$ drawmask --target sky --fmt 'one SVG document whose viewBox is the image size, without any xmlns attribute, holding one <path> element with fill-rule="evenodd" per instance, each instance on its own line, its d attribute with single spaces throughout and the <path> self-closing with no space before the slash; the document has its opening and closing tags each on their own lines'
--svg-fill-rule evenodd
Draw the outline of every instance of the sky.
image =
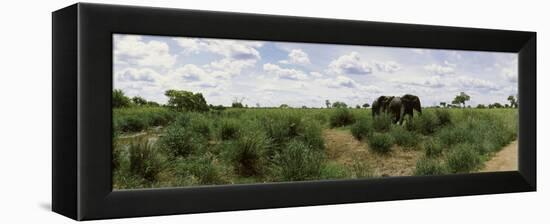
<svg viewBox="0 0 550 224">
<path fill-rule="evenodd" d="M 251 107 L 277 107 L 284 104 L 294 107 L 324 107 L 327 99 L 331 102 L 341 101 L 350 106 L 370 104 L 380 95 L 399 96 L 406 94 L 413 94 L 419 96 L 423 107 L 438 105 L 440 101 L 449 103 L 462 91 L 472 98 L 465 105 L 489 104 L 494 102 L 507 103 L 507 96 L 517 94 L 517 53 L 512 53 L 367 46 L 243 40 L 113 34 L 113 85 L 115 89 L 122 89 L 129 97 L 138 96 L 161 103 L 167 102 L 164 92 L 169 89 L 175 89 L 202 93 L 208 104 L 229 106 L 233 101 L 237 100 Z"/>
</svg>

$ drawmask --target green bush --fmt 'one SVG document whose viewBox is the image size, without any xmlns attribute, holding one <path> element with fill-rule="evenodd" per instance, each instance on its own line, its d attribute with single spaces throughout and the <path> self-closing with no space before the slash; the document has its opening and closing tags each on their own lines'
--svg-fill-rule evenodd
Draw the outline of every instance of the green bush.
<svg viewBox="0 0 550 224">
<path fill-rule="evenodd" d="M 441 155 L 443 151 L 443 148 L 440 142 L 436 139 L 430 138 L 423 142 L 423 147 L 425 151 L 425 155 L 428 157 L 436 157 Z"/>
<path fill-rule="evenodd" d="M 181 176 L 187 178 L 191 178 L 191 183 L 196 182 L 194 183 L 202 185 L 215 184 L 221 184 L 227 182 L 224 181 L 220 166 L 216 165 L 217 163 L 214 157 L 210 153 L 205 153 L 205 154 L 193 156 L 188 158 L 182 159 L 177 161 L 176 172 Z"/>
<path fill-rule="evenodd" d="M 129 152 L 130 172 L 135 175 L 139 176 L 151 182 L 156 180 L 158 174 L 162 171 L 164 162 L 158 153 L 156 146 L 146 140 L 143 140 L 132 143 L 128 148 Z"/>
<path fill-rule="evenodd" d="M 403 147 L 407 149 L 415 149 L 418 145 L 419 141 L 421 141 L 421 140 L 418 135 L 413 132 L 408 131 L 404 128 L 400 126 L 393 126 L 391 129 L 391 134 L 394 140 L 395 144 L 396 144 Z"/>
<path fill-rule="evenodd" d="M 438 125 L 438 121 L 436 115 L 430 111 L 425 110 L 421 115 L 417 116 L 416 116 L 411 120 L 410 118 L 408 123 L 407 121 L 406 126 L 407 130 L 411 131 L 415 131 L 424 135 L 428 135 L 432 134 L 437 131 Z"/>
<path fill-rule="evenodd" d="M 329 179 L 341 179 L 345 178 L 349 176 L 349 174 L 345 166 L 337 163 L 327 163 L 322 166 L 319 178 L 324 180 Z"/>
<path fill-rule="evenodd" d="M 373 131 L 368 118 L 364 117 L 360 117 L 351 127 L 351 132 L 354 137 L 359 140 L 362 140 L 366 138 L 371 135 Z"/>
<path fill-rule="evenodd" d="M 316 150 L 322 150 L 325 148 L 324 139 L 322 135 L 322 128 L 320 124 L 319 124 L 315 121 L 307 119 L 306 119 L 302 121 L 301 126 L 299 129 L 298 138 L 308 145 L 311 149 Z"/>
<path fill-rule="evenodd" d="M 445 126 L 451 124 L 451 116 L 450 112 L 446 109 L 438 109 L 434 111 L 437 118 L 439 127 L 440 126 Z"/>
<path fill-rule="evenodd" d="M 459 144 L 452 148 L 449 153 L 446 157 L 446 162 L 450 172 L 455 173 L 467 173 L 476 170 L 481 164 L 481 160 L 479 155 L 473 148 L 472 144 Z"/>
<path fill-rule="evenodd" d="M 238 120 L 229 118 L 227 119 L 223 119 L 221 120 L 220 131 L 220 136 L 221 140 L 230 140 L 235 139 L 239 137 L 240 129 L 240 123 Z"/>
<path fill-rule="evenodd" d="M 416 164 L 416 168 L 414 174 L 415 175 L 421 175 L 419 176 L 426 175 L 440 175 L 445 174 L 448 172 L 445 167 L 441 163 L 434 159 L 427 158 L 423 158 L 419 160 L 418 160 Z"/>
<path fill-rule="evenodd" d="M 324 159 L 323 154 L 312 149 L 302 142 L 296 140 L 292 140 L 279 152 L 274 156 L 273 161 L 275 166 L 274 170 L 278 178 L 285 181 L 297 181 L 315 179 L 320 176 Z"/>
<path fill-rule="evenodd" d="M 197 132 L 193 132 L 190 128 L 180 126 L 175 124 L 166 128 L 163 133 L 158 140 L 161 148 L 171 158 L 175 158 L 181 156 L 187 156 L 194 152 L 199 151 L 204 148 L 207 144 L 207 139 Z"/>
<path fill-rule="evenodd" d="M 211 119 L 201 114 L 196 114 L 196 115 L 192 117 L 192 119 L 189 124 L 191 129 L 195 132 L 196 132 L 200 134 L 205 138 L 210 140 L 212 129 Z"/>
<path fill-rule="evenodd" d="M 330 126 L 333 127 L 340 127 L 352 124 L 355 122 L 355 118 L 353 114 L 349 109 L 345 108 L 337 108 L 331 115 L 329 120 L 330 122 Z"/>
<path fill-rule="evenodd" d="M 234 142 L 234 145 L 228 153 L 229 153 L 230 160 L 237 173 L 243 176 L 250 176 L 259 175 L 263 173 L 265 165 L 265 156 L 267 151 L 270 146 L 269 141 L 265 136 L 258 132 L 254 133 L 249 133 L 242 136 Z"/>
<path fill-rule="evenodd" d="M 369 148 L 374 151 L 378 153 L 389 153 L 394 143 L 394 140 L 390 134 L 384 133 L 374 133 L 370 139 L 368 141 Z"/>
<path fill-rule="evenodd" d="M 390 116 L 389 115 L 385 113 L 381 113 L 381 114 L 375 117 L 372 122 L 372 127 L 375 131 L 380 132 L 386 132 L 390 130 L 392 124 L 392 120 Z"/>
</svg>

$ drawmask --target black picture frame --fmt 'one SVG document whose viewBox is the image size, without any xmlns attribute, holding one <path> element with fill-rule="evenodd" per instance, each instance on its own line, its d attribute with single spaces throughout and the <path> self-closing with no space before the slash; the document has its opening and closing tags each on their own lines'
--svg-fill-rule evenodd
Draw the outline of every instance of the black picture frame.
<svg viewBox="0 0 550 224">
<path fill-rule="evenodd" d="M 536 32 L 528 32 L 374 22 L 234 13 L 79 3 L 53 12 L 53 70 L 53 140 L 52 151 L 53 163 L 52 210 L 58 213 L 77 220 L 82 220 L 252 209 L 425 198 L 536 191 Z M 111 168 L 111 130 L 112 54 L 112 33 L 261 40 L 364 45 L 510 52 L 518 53 L 519 73 L 518 88 L 520 101 L 519 112 L 519 171 L 430 176 L 393 177 L 352 180 L 334 180 L 236 185 L 112 191 Z"/>
</svg>

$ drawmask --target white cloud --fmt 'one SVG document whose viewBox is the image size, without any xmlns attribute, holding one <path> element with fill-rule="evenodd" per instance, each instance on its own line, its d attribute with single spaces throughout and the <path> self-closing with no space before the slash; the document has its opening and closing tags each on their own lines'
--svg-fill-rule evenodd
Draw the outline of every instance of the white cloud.
<svg viewBox="0 0 550 224">
<path fill-rule="evenodd" d="M 422 78 L 417 77 L 413 79 L 405 79 L 407 80 L 401 79 L 394 79 L 390 81 L 393 81 L 391 82 L 398 83 L 397 87 L 399 88 L 403 88 L 405 84 L 406 85 L 410 85 L 423 87 L 438 88 L 445 86 L 445 83 L 442 81 L 440 76 L 430 76 L 432 77 Z"/>
<path fill-rule="evenodd" d="M 323 77 L 323 74 L 322 74 L 318 72 L 310 72 L 310 75 L 315 78 L 319 78 Z"/>
<path fill-rule="evenodd" d="M 283 60 L 279 61 L 280 63 L 285 64 L 294 64 L 301 65 L 310 64 L 310 62 L 309 57 L 307 53 L 300 49 L 292 49 L 288 55 L 288 60 Z"/>
<path fill-rule="evenodd" d="M 169 45 L 164 42 L 153 40 L 147 42 L 143 41 L 141 36 L 137 35 L 114 35 L 114 58 L 115 64 L 125 64 L 142 66 L 159 67 L 170 68 L 176 63 L 176 56 L 171 55 L 170 52 Z"/>
<path fill-rule="evenodd" d="M 518 80 L 518 76 L 516 71 L 512 69 L 508 68 L 503 68 L 501 71 L 502 76 L 507 80 L 510 82 L 516 83 Z"/>
<path fill-rule="evenodd" d="M 458 83 L 462 88 L 477 89 L 493 90 L 497 90 L 498 86 L 495 84 L 487 80 L 479 79 L 465 76 L 461 76 L 456 79 Z"/>
<path fill-rule="evenodd" d="M 270 74 L 275 75 L 280 78 L 284 79 L 297 80 L 303 80 L 307 78 L 307 77 L 304 72 L 294 69 L 288 69 L 282 68 L 277 65 L 269 63 L 267 63 L 263 65 L 263 70 L 269 73 Z"/>
<path fill-rule="evenodd" d="M 184 48 L 183 53 L 185 54 L 194 53 L 196 54 L 200 52 L 200 42 L 198 38 L 183 38 L 177 37 L 179 38 L 173 38 L 173 39 L 180 47 Z"/>
<path fill-rule="evenodd" d="M 424 66 L 424 69 L 436 75 L 450 75 L 455 74 L 455 70 L 453 66 L 444 66 L 435 64 L 432 64 Z"/>
<path fill-rule="evenodd" d="M 207 71 L 202 68 L 192 64 L 187 64 L 183 66 L 173 70 L 168 73 L 169 79 L 166 84 L 170 86 L 175 86 L 179 85 L 186 86 L 196 86 L 204 88 L 212 88 L 217 87 L 225 83 L 225 77 L 216 76 L 216 72 L 211 72 Z"/>
<path fill-rule="evenodd" d="M 372 74 L 372 67 L 367 63 L 361 60 L 359 53 L 355 52 L 348 53 L 350 54 L 343 55 L 329 63 L 329 71 L 338 74 L 344 74 L 361 75 Z"/>
<path fill-rule="evenodd" d="M 375 61 L 374 64 L 378 70 L 379 71 L 391 73 L 397 72 L 397 71 L 401 70 L 401 67 L 397 62 L 393 61 L 389 61 L 385 62 Z"/>
<path fill-rule="evenodd" d="M 348 88 L 355 88 L 358 86 L 357 82 L 352 79 L 345 76 L 340 75 L 334 78 L 321 79 L 317 80 L 318 82 L 327 87 L 332 88 L 343 88 L 341 87 Z"/>
<path fill-rule="evenodd" d="M 235 60 L 227 58 L 223 59 L 216 61 L 214 61 L 204 66 L 207 69 L 213 73 L 217 76 L 219 76 L 227 78 L 240 74 L 243 69 L 255 66 L 256 60 Z"/>
<path fill-rule="evenodd" d="M 138 69 L 134 68 L 126 68 L 124 69 L 116 72 L 115 75 L 116 79 L 121 82 L 144 82 L 153 83 L 160 79 L 160 75 L 155 71 L 151 69 L 147 68 Z"/>
<path fill-rule="evenodd" d="M 260 52 L 255 48 L 259 48 L 263 45 L 261 42 L 249 41 L 225 40 L 208 39 L 201 42 L 201 45 L 205 47 L 209 51 L 223 56 L 229 58 L 236 60 L 257 60 L 261 59 Z"/>
</svg>

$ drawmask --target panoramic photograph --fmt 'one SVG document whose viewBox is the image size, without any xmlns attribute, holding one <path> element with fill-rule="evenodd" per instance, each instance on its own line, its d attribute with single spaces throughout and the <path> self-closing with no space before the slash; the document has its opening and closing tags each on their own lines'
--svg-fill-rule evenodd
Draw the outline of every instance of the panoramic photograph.
<svg viewBox="0 0 550 224">
<path fill-rule="evenodd" d="M 514 171 L 518 169 L 518 55 L 514 53 L 412 48 L 245 40 L 113 34 L 112 147 L 112 181 L 114 190 L 172 187 L 179 187 L 347 179 L 378 178 L 404 176 L 445 175 L 484 172 Z"/>
</svg>

